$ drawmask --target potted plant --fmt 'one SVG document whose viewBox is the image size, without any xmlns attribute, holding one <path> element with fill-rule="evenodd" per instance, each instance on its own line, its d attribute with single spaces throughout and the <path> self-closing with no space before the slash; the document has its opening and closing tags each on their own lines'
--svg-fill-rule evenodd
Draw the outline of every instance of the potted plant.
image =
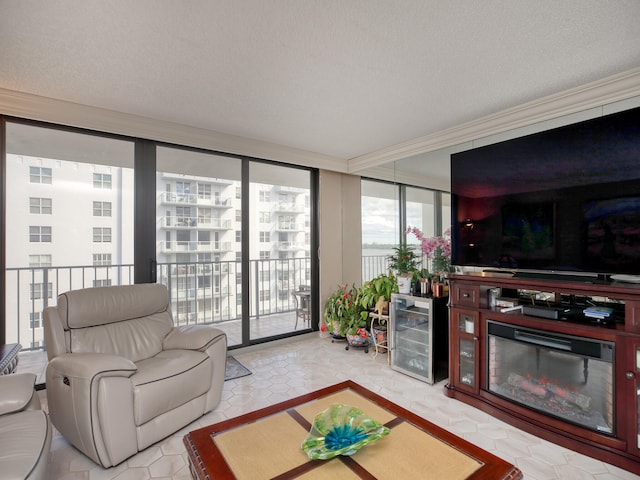
<svg viewBox="0 0 640 480">
<path fill-rule="evenodd" d="M 421 230 L 416 227 L 408 227 L 406 233 L 412 233 L 420 241 L 422 254 L 426 257 L 427 261 L 431 261 L 433 273 L 437 276 L 442 276 L 454 270 L 451 265 L 451 246 L 450 229 L 447 229 L 442 236 L 425 237 Z"/>
<path fill-rule="evenodd" d="M 366 282 L 362 287 L 360 296 L 362 309 L 361 315 L 364 320 L 372 318 L 372 331 L 376 345 L 386 345 L 387 339 L 387 328 L 386 324 L 389 311 L 389 305 L 392 293 L 398 293 L 398 285 L 396 277 L 392 274 L 382 274 L 377 277 Z M 376 313 L 370 316 L 370 312 Z"/>
<path fill-rule="evenodd" d="M 360 309 L 359 290 L 353 285 L 350 287 L 346 284 L 339 286 L 333 294 L 329 296 L 325 303 L 324 314 L 327 330 L 331 333 L 334 338 L 344 338 L 351 327 L 352 317 L 357 315 L 360 318 Z"/>
<path fill-rule="evenodd" d="M 368 315 L 364 316 L 361 314 L 363 309 L 361 305 L 361 290 L 354 285 L 350 286 L 346 284 L 339 286 L 337 290 L 329 297 L 325 303 L 324 313 L 326 324 L 326 328 L 331 334 L 334 339 L 339 338 L 346 338 L 348 342 L 347 349 L 351 346 L 368 348 L 368 329 L 370 325 L 370 321 Z"/>
<path fill-rule="evenodd" d="M 390 302 L 392 293 L 398 293 L 398 285 L 396 277 L 392 274 L 382 274 L 364 283 L 360 293 L 360 300 L 363 310 L 362 315 L 368 315 L 368 311 L 374 311 L 380 314 L 387 315 L 389 302 Z"/>
<path fill-rule="evenodd" d="M 405 243 L 403 243 L 394 248 L 394 254 L 388 257 L 389 261 L 389 268 L 396 273 L 399 293 L 409 293 L 414 272 L 419 271 L 419 257 L 415 252 L 414 247 Z"/>
<path fill-rule="evenodd" d="M 408 227 L 407 233 L 412 233 L 420 241 L 422 253 L 427 262 L 430 262 L 433 273 L 432 295 L 437 297 L 448 295 L 447 287 L 445 278 L 448 273 L 454 270 L 451 264 L 451 248 L 450 229 L 447 229 L 442 236 L 425 237 L 420 229 L 413 227 Z"/>
</svg>

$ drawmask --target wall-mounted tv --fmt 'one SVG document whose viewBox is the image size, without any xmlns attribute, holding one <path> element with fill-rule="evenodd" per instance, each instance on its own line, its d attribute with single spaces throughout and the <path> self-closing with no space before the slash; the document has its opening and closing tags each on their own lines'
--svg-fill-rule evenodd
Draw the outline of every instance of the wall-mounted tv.
<svg viewBox="0 0 640 480">
<path fill-rule="evenodd" d="M 626 111 L 454 154 L 451 158 L 452 218 L 452 263 L 456 265 L 531 271 L 581 272 L 592 274 L 640 274 L 640 107 Z"/>
</svg>

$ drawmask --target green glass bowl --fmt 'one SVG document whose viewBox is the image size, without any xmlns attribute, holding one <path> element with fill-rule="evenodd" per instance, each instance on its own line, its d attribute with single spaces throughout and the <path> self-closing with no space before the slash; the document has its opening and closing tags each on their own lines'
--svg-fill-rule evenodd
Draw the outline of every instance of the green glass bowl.
<svg viewBox="0 0 640 480">
<path fill-rule="evenodd" d="M 332 404 L 329 408 L 318 414 L 314 419 L 310 432 L 302 444 L 302 448 L 311 460 L 323 460 L 330 459 L 339 455 L 352 455 L 361 448 L 389 434 L 391 430 L 369 417 L 361 410 L 355 407 L 342 404 Z"/>
</svg>

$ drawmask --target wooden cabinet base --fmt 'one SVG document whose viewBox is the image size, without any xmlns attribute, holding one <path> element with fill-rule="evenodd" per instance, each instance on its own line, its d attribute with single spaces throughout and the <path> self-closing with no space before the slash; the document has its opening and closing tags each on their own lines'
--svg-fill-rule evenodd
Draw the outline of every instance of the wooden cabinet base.
<svg viewBox="0 0 640 480">
<path fill-rule="evenodd" d="M 569 279 L 542 279 L 483 273 L 449 276 L 450 288 L 449 320 L 450 342 L 449 383 L 445 388 L 446 395 L 478 408 L 495 417 L 543 439 L 640 475 L 640 301 L 640 284 L 627 285 L 603 280 L 595 283 L 584 283 Z"/>
<path fill-rule="evenodd" d="M 601 443 L 588 441 L 582 438 L 574 436 L 558 429 L 540 424 L 531 416 L 531 412 L 527 415 L 518 414 L 509 409 L 499 405 L 487 399 L 471 394 L 448 383 L 443 387 L 444 393 L 447 397 L 455 399 L 479 409 L 492 416 L 522 430 L 548 441 L 577 452 L 613 465 L 631 472 L 640 476 L 640 459 L 626 452 L 626 446 L 623 442 L 612 439 L 613 443 L 617 443 L 617 448 L 613 446 L 606 446 Z M 492 396 L 487 392 L 481 392 L 487 396 Z"/>
</svg>

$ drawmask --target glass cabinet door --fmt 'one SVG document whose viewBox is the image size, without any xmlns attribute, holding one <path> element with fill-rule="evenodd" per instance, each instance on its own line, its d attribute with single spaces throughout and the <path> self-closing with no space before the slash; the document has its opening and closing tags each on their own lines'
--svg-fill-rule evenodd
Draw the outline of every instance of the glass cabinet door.
<svg viewBox="0 0 640 480">
<path fill-rule="evenodd" d="M 457 357 L 458 366 L 454 369 L 456 377 L 455 381 L 458 386 L 476 391 L 478 388 L 478 379 L 477 336 L 477 315 L 473 313 L 468 313 L 457 311 L 455 315 L 457 320 Z"/>
<path fill-rule="evenodd" d="M 640 341 L 634 341 L 633 346 L 634 360 L 632 372 L 627 372 L 627 378 L 634 379 L 633 386 L 633 393 L 635 404 L 635 420 L 634 424 L 635 428 L 633 434 L 633 444 L 635 445 L 636 453 L 640 452 Z"/>
</svg>

